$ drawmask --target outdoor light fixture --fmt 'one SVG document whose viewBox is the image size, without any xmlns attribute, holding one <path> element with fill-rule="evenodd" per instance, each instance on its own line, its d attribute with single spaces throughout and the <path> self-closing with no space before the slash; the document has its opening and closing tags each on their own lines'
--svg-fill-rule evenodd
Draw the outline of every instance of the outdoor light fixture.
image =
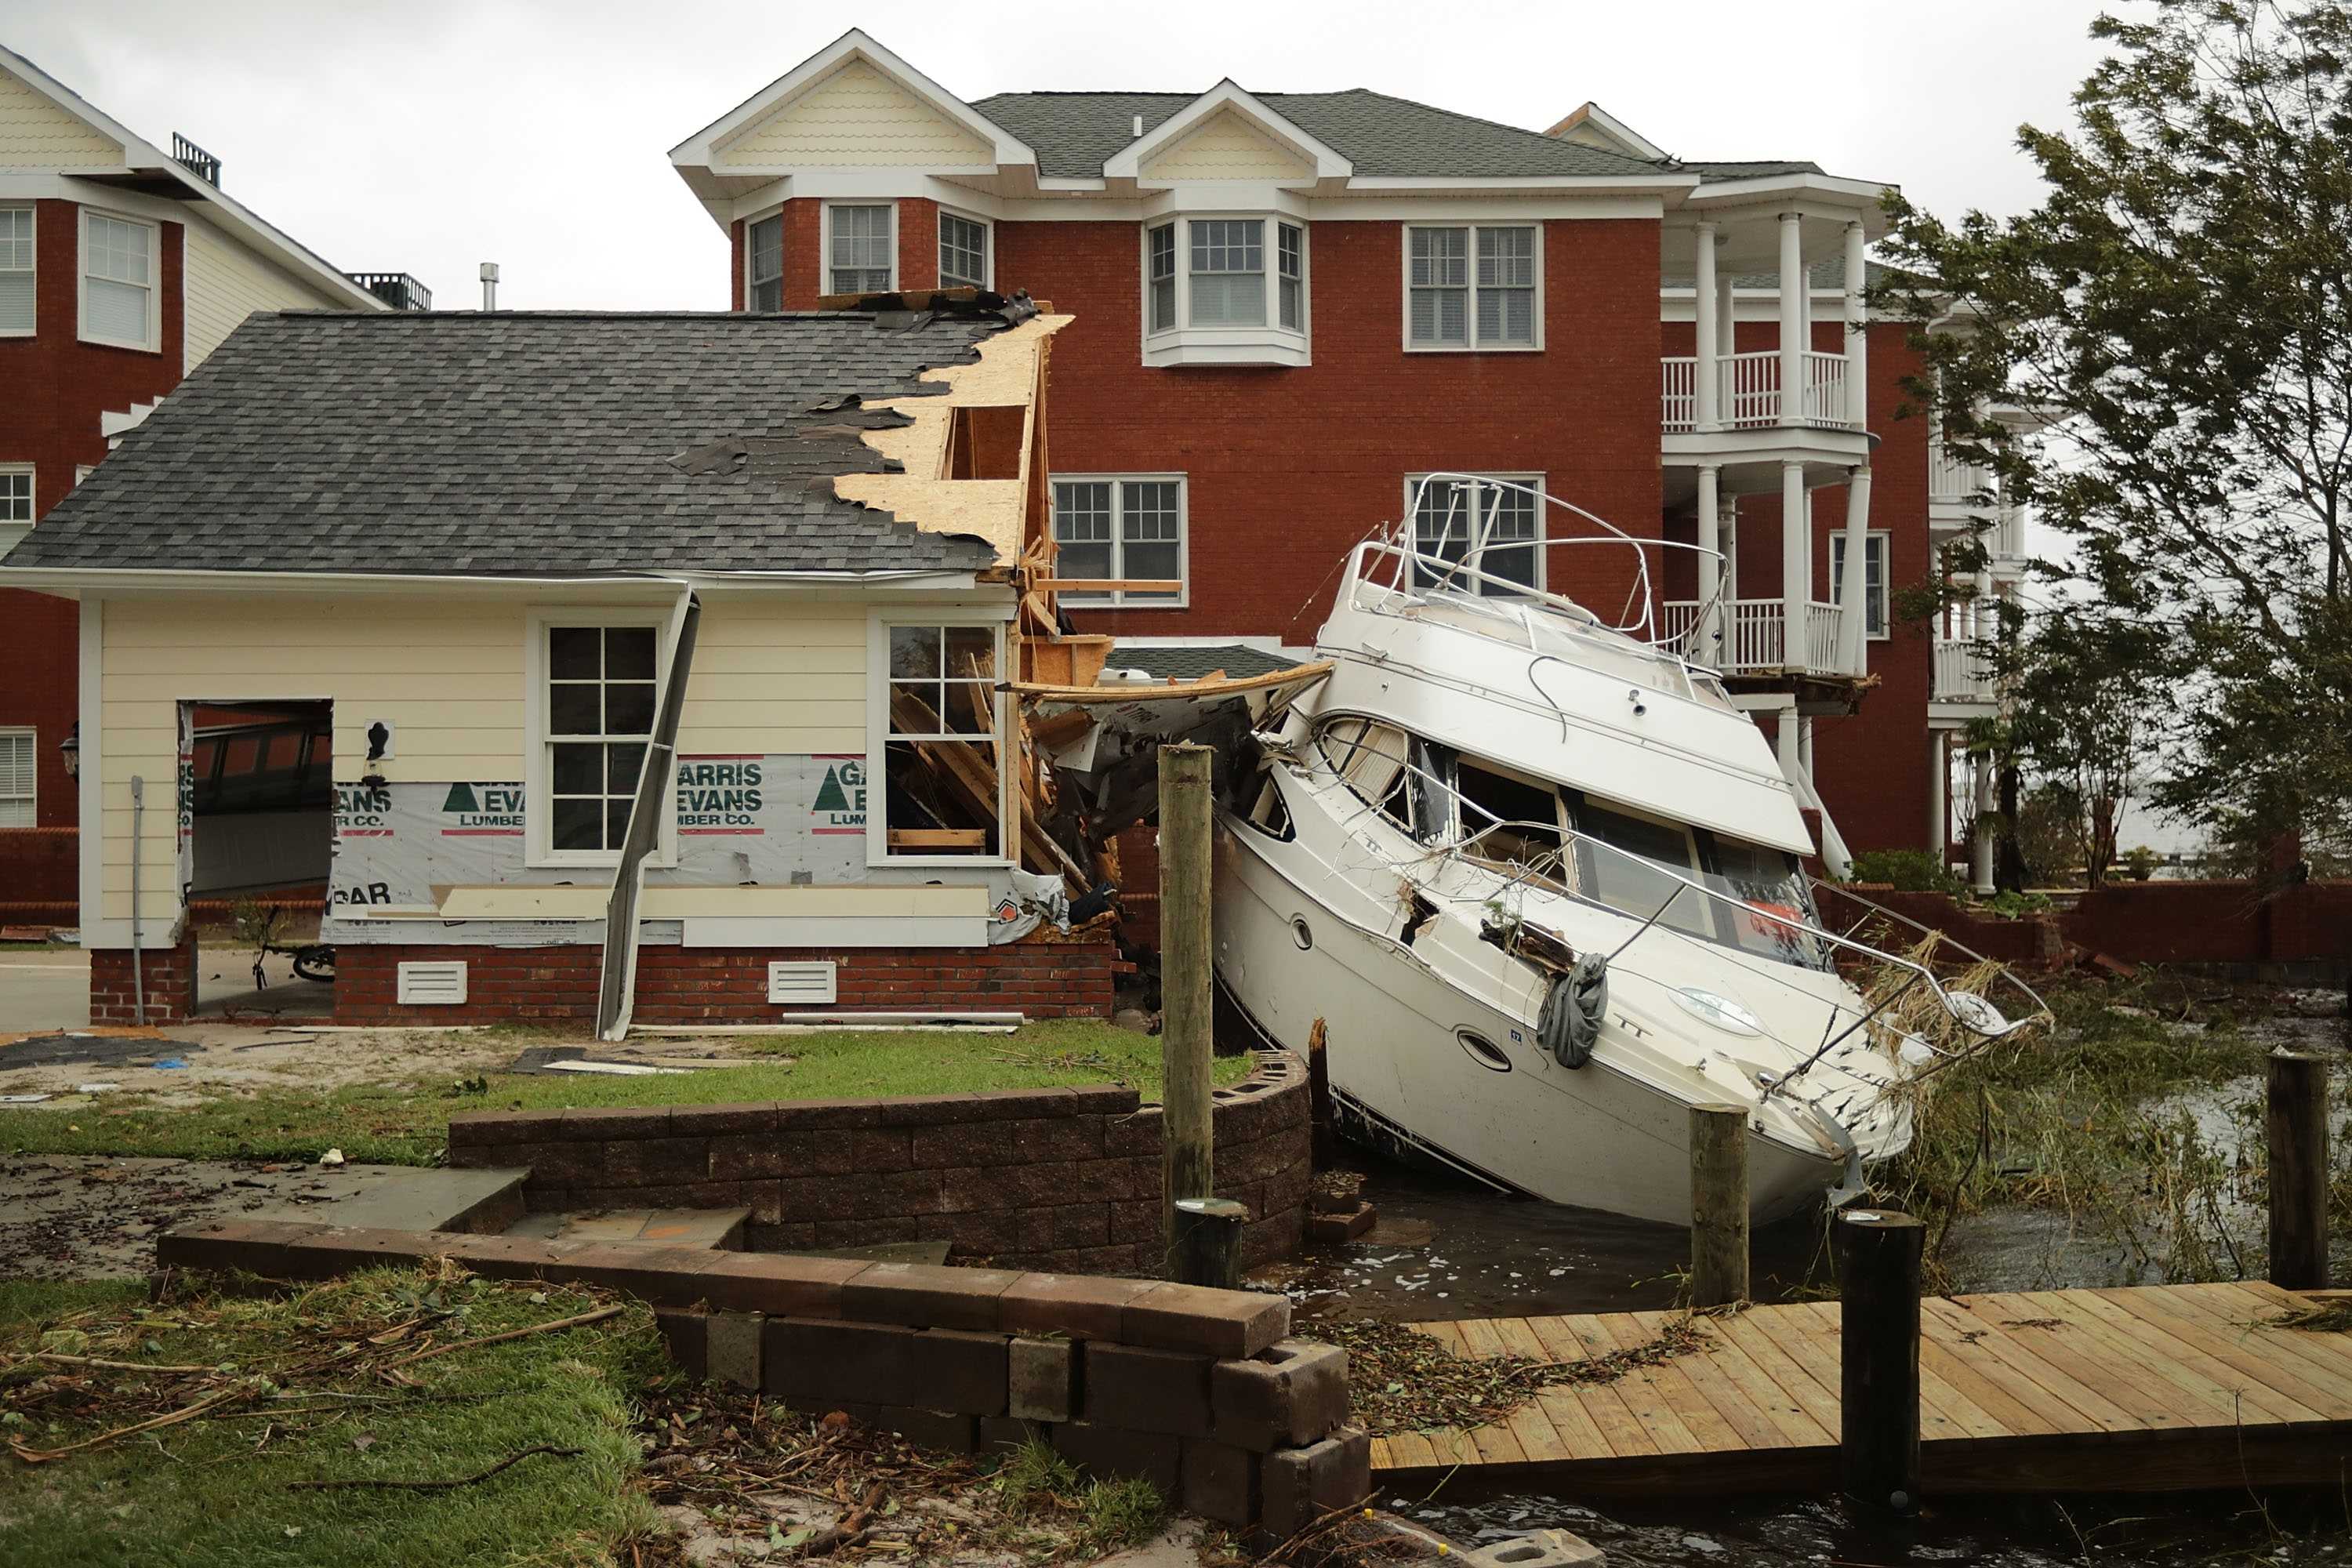
<svg viewBox="0 0 2352 1568">
<path fill-rule="evenodd" d="M 58 745 L 65 773 L 69 779 L 79 779 L 79 723 L 77 720 L 71 726 L 67 736 Z"/>
</svg>

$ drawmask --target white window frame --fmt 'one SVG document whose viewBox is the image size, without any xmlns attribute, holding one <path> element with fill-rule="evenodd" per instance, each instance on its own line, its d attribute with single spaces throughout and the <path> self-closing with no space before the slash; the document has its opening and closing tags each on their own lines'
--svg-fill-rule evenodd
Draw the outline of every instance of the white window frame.
<svg viewBox="0 0 2352 1568">
<path fill-rule="evenodd" d="M 1174 482 L 1177 491 L 1178 531 L 1178 579 L 1184 585 L 1175 596 L 1140 595 L 1130 598 L 1125 590 L 1091 594 L 1066 589 L 1058 594 L 1062 603 L 1073 609 L 1091 608 L 1180 609 L 1190 607 L 1189 549 L 1191 533 L 1189 477 L 1183 472 L 1054 473 L 1049 476 L 1048 522 L 1058 545 L 1056 487 L 1063 483 L 1109 483 L 1113 488 L 1111 581 L 1125 578 L 1123 526 L 1124 504 L 1122 486 L 1129 482 Z"/>
<path fill-rule="evenodd" d="M 39 737 L 37 730 L 32 727 L 0 727 L 0 743 L 13 744 L 20 740 L 26 742 L 31 762 L 30 787 L 25 795 L 0 795 L 0 806 L 19 799 L 24 801 L 27 815 L 25 822 L 12 826 L 27 828 L 38 826 L 39 761 Z M 0 821 L 0 826 L 11 826 Z"/>
<path fill-rule="evenodd" d="M 940 606 L 905 605 L 874 609 L 868 619 L 866 864 L 870 867 L 959 867 L 982 868 L 1015 864 L 1021 837 L 1014 808 L 1015 769 L 998 767 L 998 855 L 892 854 L 888 848 L 888 795 L 887 747 L 891 739 L 888 697 L 890 629 L 898 626 L 990 627 L 995 631 L 997 679 L 994 721 L 1001 755 L 1013 717 L 1012 695 L 1006 689 L 1009 651 L 1008 625 L 1003 616 Z M 977 737 L 971 743 L 986 744 Z"/>
<path fill-rule="evenodd" d="M 1535 563 L 1533 593 L 1548 592 L 1548 550 L 1544 547 L 1547 535 L 1544 504 L 1539 498 L 1533 498 L 1536 531 L 1531 541 Z M 1438 475 L 1455 471 L 1472 479 L 1526 486 L 1540 493 L 1547 492 L 1546 477 L 1543 473 L 1512 473 L 1479 472 L 1465 470 L 1437 470 Z M 1417 551 L 1420 540 L 1414 505 L 1422 482 L 1433 476 L 1428 473 L 1409 474 L 1404 478 L 1402 514 L 1412 529 L 1412 538 Z M 1469 585 L 1481 596 L 1502 599 L 1511 595 L 1486 593 L 1475 583 Z"/>
<path fill-rule="evenodd" d="M 1867 530 L 1865 547 L 1865 636 L 1867 641 L 1885 641 L 1891 637 L 1891 530 Z M 1828 545 L 1832 604 L 1843 608 L 1844 602 L 1841 581 L 1846 541 L 1845 531 L 1841 529 L 1830 534 Z M 1879 559 L 1879 580 L 1874 595 L 1868 591 L 1867 572 L 1869 558 L 1874 552 Z M 1877 608 L 1878 630 L 1869 630 L 1869 611 L 1874 602 Z"/>
<path fill-rule="evenodd" d="M 656 723 L 660 696 L 667 686 L 671 653 L 669 635 L 671 611 L 656 605 L 533 606 L 525 616 L 525 805 L 526 865 L 530 868 L 613 868 L 620 862 L 619 850 L 557 850 L 552 847 L 551 781 L 549 763 L 548 637 L 551 628 L 561 626 L 647 626 L 655 629 Z M 666 781 L 659 836 L 645 864 L 656 868 L 673 868 L 677 861 L 675 767 Z"/>
<path fill-rule="evenodd" d="M 78 337 L 83 342 L 147 353 L 160 353 L 160 306 L 163 290 L 161 225 L 153 221 L 118 212 L 84 206 L 78 226 L 77 275 Z M 144 341 L 134 342 L 105 336 L 93 331 L 89 325 L 90 220 L 101 218 L 143 228 L 149 233 L 151 274 L 147 286 L 147 322 Z"/>
<path fill-rule="evenodd" d="M 0 462 L 0 478 L 13 479 L 21 475 L 26 481 L 27 515 L 20 521 L 0 512 L 0 556 L 4 556 L 29 533 L 39 514 L 37 467 L 31 463 Z"/>
<path fill-rule="evenodd" d="M 1159 216 L 1138 225 L 1139 326 L 1143 364 L 1153 366 L 1211 363 L 1305 366 L 1311 363 L 1313 247 L 1310 220 L 1278 211 L 1264 210 L 1209 210 Z M 1192 316 L 1191 227 L 1195 222 L 1245 221 L 1261 223 L 1266 321 L 1259 325 L 1193 325 Z M 1174 325 L 1157 329 L 1152 326 L 1150 236 L 1160 227 L 1174 229 L 1175 291 Z M 1294 329 L 1281 325 L 1280 230 L 1284 226 L 1298 230 L 1300 240 L 1300 324 Z"/>
<path fill-rule="evenodd" d="M 754 249 L 752 229 L 759 225 L 773 220 L 778 226 L 777 273 L 774 279 L 777 286 L 777 310 L 783 310 L 783 282 L 786 268 L 783 208 L 779 206 L 746 219 L 744 232 L 743 271 L 743 308 L 747 313 L 757 313 L 760 308 L 753 302 L 756 279 L 753 269 Z"/>
<path fill-rule="evenodd" d="M 1404 352 L 1411 353 L 1520 353 L 1543 352 L 1546 343 L 1545 222 L 1536 219 L 1515 221 L 1466 218 L 1455 220 L 1424 219 L 1400 225 L 1401 340 Z M 1463 343 L 1416 343 L 1412 336 L 1412 236 L 1416 230 L 1463 229 L 1469 232 L 1465 300 L 1466 324 L 1471 337 Z M 1483 228 L 1525 228 L 1532 230 L 1532 342 L 1525 343 L 1481 342 L 1476 337 L 1478 281 L 1477 231 Z"/>
<path fill-rule="evenodd" d="M 828 200 L 823 205 L 820 242 L 817 259 L 819 295 L 831 295 L 840 291 L 832 287 L 831 274 L 834 268 L 831 259 L 835 211 L 839 208 L 884 207 L 889 212 L 889 259 L 888 282 L 885 291 L 896 291 L 899 287 L 900 240 L 898 203 L 891 198 Z"/>
<path fill-rule="evenodd" d="M 996 252 L 992 221 L 971 212 L 941 205 L 938 208 L 939 287 L 943 288 L 964 286 L 948 283 L 945 267 L 945 225 L 950 218 L 979 226 L 982 235 L 982 277 L 975 285 L 983 289 L 993 289 Z"/>
<path fill-rule="evenodd" d="M 36 335 L 38 328 L 39 308 L 38 246 L 39 226 L 37 204 L 30 203 L 0 203 L 0 212 L 21 212 L 26 215 L 30 226 L 28 237 L 33 248 L 33 265 L 24 270 L 32 280 L 34 311 L 32 323 L 21 328 L 0 327 L 0 338 L 23 338 Z M 8 268 L 12 272 L 21 269 Z"/>
</svg>

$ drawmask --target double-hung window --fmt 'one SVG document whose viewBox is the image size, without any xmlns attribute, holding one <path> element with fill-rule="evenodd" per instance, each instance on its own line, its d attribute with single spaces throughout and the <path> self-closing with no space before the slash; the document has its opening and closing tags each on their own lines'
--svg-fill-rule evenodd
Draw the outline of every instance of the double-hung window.
<svg viewBox="0 0 2352 1568">
<path fill-rule="evenodd" d="M 891 204 L 826 205 L 826 292 L 836 294 L 887 292 L 895 287 L 895 209 Z"/>
<path fill-rule="evenodd" d="M 1867 532 L 1864 563 L 1864 595 L 1867 637 L 1880 640 L 1887 637 L 1889 611 L 1887 558 L 1888 535 L 1882 531 Z M 1847 537 L 1843 531 L 1830 534 L 1831 592 L 1832 603 L 1842 605 L 1845 603 L 1843 586 Z"/>
<path fill-rule="evenodd" d="M 984 222 L 943 210 L 940 214 L 939 281 L 941 288 L 966 287 L 983 289 L 991 287 L 990 254 L 991 226 Z"/>
<path fill-rule="evenodd" d="M 1305 226 L 1265 216 L 1187 216 L 1153 225 L 1143 230 L 1142 281 L 1146 363 L 1160 364 L 1196 363 L 1305 364 L 1308 325 L 1307 238 Z"/>
<path fill-rule="evenodd" d="M 30 205 L 0 207 L 0 336 L 26 335 L 37 331 L 36 258 L 36 209 Z"/>
<path fill-rule="evenodd" d="M 0 828 L 29 828 L 37 826 L 37 732 L 30 728 L 0 730 Z"/>
<path fill-rule="evenodd" d="M 1147 284 L 1149 294 L 1149 330 L 1153 332 L 1171 331 L 1177 327 L 1176 225 L 1165 223 L 1147 231 Z"/>
<path fill-rule="evenodd" d="M 1540 347 L 1539 232 L 1536 225 L 1441 226 L 1406 226 L 1406 346 L 1410 349 L 1513 350 Z"/>
<path fill-rule="evenodd" d="M 545 850 L 585 864 L 609 860 L 619 853 L 654 728 L 657 699 L 659 628 L 649 622 L 576 624 L 552 618 L 543 628 L 541 759 L 545 789 L 529 806 L 545 811 Z"/>
<path fill-rule="evenodd" d="M 1263 326 L 1266 321 L 1266 284 L 1263 219 L 1195 220 L 1190 222 L 1191 324 L 1197 326 Z"/>
<path fill-rule="evenodd" d="M 877 622 L 880 673 L 870 746 L 880 754 L 869 759 L 886 780 L 880 810 L 868 813 L 870 858 L 1004 858 L 1003 825 L 1008 782 L 1003 775 L 1005 700 L 997 689 L 1002 624 L 927 621 Z"/>
<path fill-rule="evenodd" d="M 1277 224 L 1279 310 L 1279 324 L 1286 329 L 1303 331 L 1305 314 L 1304 275 L 1304 231 L 1298 226 Z"/>
<path fill-rule="evenodd" d="M 1520 586 L 1541 589 L 1543 583 L 1541 552 L 1537 543 L 1541 520 L 1537 495 L 1543 486 L 1542 475 L 1478 476 L 1528 488 L 1516 489 L 1412 476 L 1406 479 L 1406 502 L 1412 510 L 1416 552 L 1449 563 L 1466 563 L 1482 576 L 1448 576 L 1444 568 L 1425 563 L 1416 567 L 1416 580 L 1424 587 L 1443 581 L 1462 590 L 1490 597 L 1509 596 Z M 1483 538 L 1485 546 L 1475 561 L 1470 559 L 1474 542 Z"/>
<path fill-rule="evenodd" d="M 0 465 L 0 556 L 4 556 L 29 532 L 35 519 L 36 472 L 32 465 Z"/>
<path fill-rule="evenodd" d="M 1183 581 L 1185 563 L 1185 482 L 1181 476 L 1055 478 L 1054 484 L 1054 522 L 1057 549 L 1055 574 L 1058 579 L 1094 579 L 1105 581 Z M 1174 605 L 1182 604 L 1182 593 L 1108 588 L 1098 593 L 1064 592 L 1065 602 L 1074 605 Z"/>
<path fill-rule="evenodd" d="M 746 308 L 752 312 L 774 312 L 782 310 L 782 215 L 779 213 L 748 225 L 746 250 Z"/>
<path fill-rule="evenodd" d="M 84 209 L 82 216 L 80 336 L 87 341 L 145 350 L 157 348 L 157 306 L 156 265 L 159 231 L 154 225 Z"/>
</svg>

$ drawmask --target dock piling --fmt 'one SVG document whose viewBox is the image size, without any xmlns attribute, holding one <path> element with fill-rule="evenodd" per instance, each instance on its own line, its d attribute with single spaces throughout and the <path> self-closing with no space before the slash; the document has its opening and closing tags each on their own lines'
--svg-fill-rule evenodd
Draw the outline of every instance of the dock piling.
<svg viewBox="0 0 2352 1568">
<path fill-rule="evenodd" d="M 1198 744 L 1169 744 L 1159 749 L 1159 773 L 1163 1084 L 1162 1234 L 1171 1266 L 1177 1261 L 1177 1200 L 1213 1196 L 1212 1079 L 1213 1031 L 1211 916 L 1212 749 Z"/>
<path fill-rule="evenodd" d="M 2269 1203 L 2269 1279 L 2283 1289 L 2300 1290 L 2326 1289 L 2328 1285 L 2328 1180 L 2327 1066 L 2324 1057 L 2279 1049 L 2268 1058 L 2265 1121 Z"/>
<path fill-rule="evenodd" d="M 1690 1107 L 1691 1244 L 1690 1305 L 1702 1310 L 1747 1300 L 1750 1286 L 1750 1237 L 1746 1107 L 1717 1103 Z"/>
<path fill-rule="evenodd" d="M 1230 1198 L 1179 1198 L 1174 1205 L 1175 1226 L 1171 1249 L 1174 1260 L 1173 1277 L 1180 1282 L 1227 1289 L 1240 1288 L 1240 1244 L 1248 1212 L 1245 1205 Z"/>
<path fill-rule="evenodd" d="M 1859 1503 L 1908 1514 L 1918 1507 L 1920 1453 L 1920 1283 L 1925 1229 L 1918 1218 L 1895 1211 L 1862 1209 L 1839 1214 L 1833 1229 L 1841 1303 L 1840 1479 L 1843 1491 Z"/>
</svg>

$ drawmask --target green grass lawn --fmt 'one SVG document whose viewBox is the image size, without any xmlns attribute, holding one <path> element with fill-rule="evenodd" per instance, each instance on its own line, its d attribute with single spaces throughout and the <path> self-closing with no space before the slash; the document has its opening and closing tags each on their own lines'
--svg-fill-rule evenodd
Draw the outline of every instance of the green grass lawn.
<svg viewBox="0 0 2352 1568">
<path fill-rule="evenodd" d="M 378 1271 L 313 1288 L 290 1300 L 186 1294 L 150 1305 L 137 1284 L 0 1286 L 0 1437 L 47 1451 L 234 1390 L 234 1397 L 204 1415 L 36 1464 L 0 1458 L 0 1560 L 16 1568 L 88 1568 L 162 1563 L 197 1568 L 299 1563 L 352 1568 L 626 1562 L 625 1541 L 654 1527 L 652 1509 L 632 1483 L 641 1451 L 632 1426 L 632 1403 L 667 1369 L 648 1310 L 634 1304 L 606 1321 L 446 1354 L 406 1369 L 415 1387 L 387 1381 L 378 1369 L 421 1342 L 478 1337 L 594 1310 L 602 1299 L 567 1289 Z M 444 1480 L 473 1476 L 520 1450 L 541 1444 L 580 1451 L 577 1457 L 533 1456 L 479 1483 L 452 1489 L 293 1489 L 289 1482 L 327 1480 Z M 164 1375 L 23 1360 L 36 1350 L 217 1371 Z M 366 1338 L 415 1321 L 407 1337 L 380 1348 Z"/>
<path fill-rule="evenodd" d="M 437 1157 L 452 1114 L 480 1110 L 905 1096 L 1104 1084 L 1130 1086 L 1150 1100 L 1160 1092 L 1160 1039 L 1088 1020 L 1033 1023 L 1010 1035 L 956 1035 L 935 1032 L 824 1032 L 760 1038 L 752 1048 L 777 1060 L 650 1077 L 493 1074 L 467 1085 L 407 1081 L 332 1089 L 278 1089 L 226 1094 L 196 1106 L 163 1107 L 131 1090 L 66 1109 L 0 1109 L 0 1150 L 22 1153 L 75 1153 L 310 1161 L 332 1147 L 354 1161 L 422 1164 Z M 1217 1058 L 1213 1069 L 1219 1084 L 1236 1082 L 1251 1069 L 1248 1057 Z"/>
</svg>

